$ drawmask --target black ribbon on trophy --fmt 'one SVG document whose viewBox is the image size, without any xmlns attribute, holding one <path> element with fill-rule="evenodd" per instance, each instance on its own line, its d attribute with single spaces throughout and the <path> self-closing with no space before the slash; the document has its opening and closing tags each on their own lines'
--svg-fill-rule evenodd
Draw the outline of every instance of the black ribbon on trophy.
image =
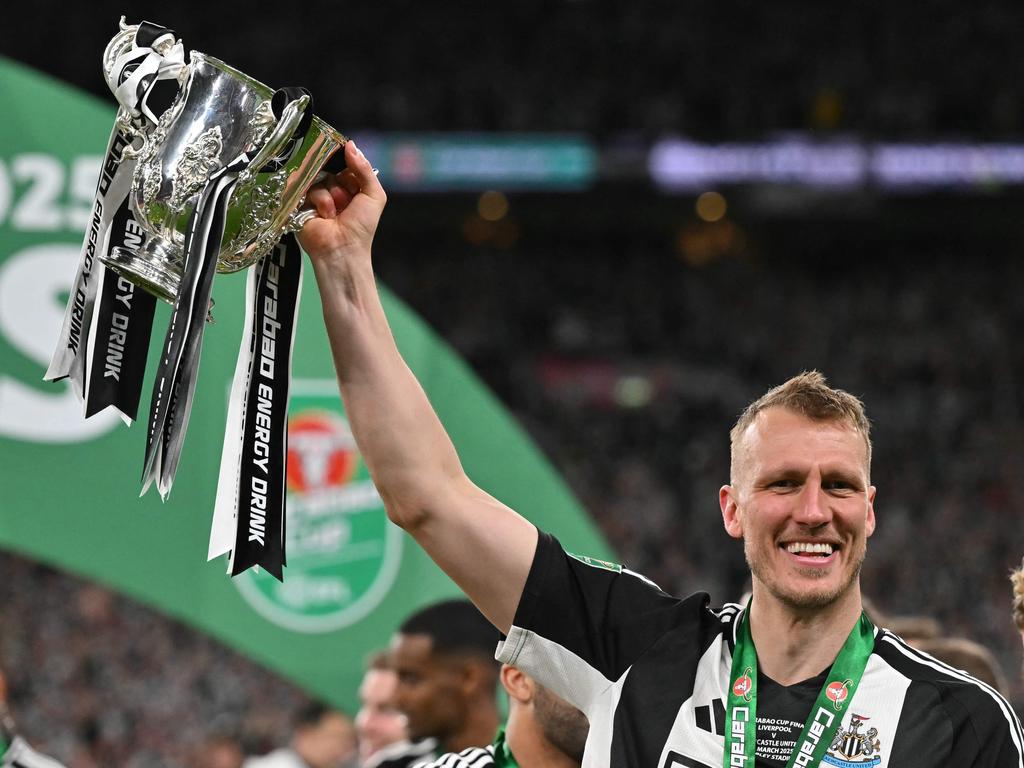
<svg viewBox="0 0 1024 768">
<path fill-rule="evenodd" d="M 284 552 L 287 442 L 287 400 L 290 377 L 290 355 L 302 278 L 301 252 L 293 235 L 288 235 L 249 276 L 249 307 L 234 383 L 240 387 L 240 409 L 229 410 L 221 468 L 223 489 L 236 489 L 234 498 L 218 495 L 209 557 L 216 557 L 227 546 L 231 552 L 230 574 L 236 575 L 254 565 L 261 565 L 278 578 L 282 578 L 280 567 L 286 564 Z M 216 541 L 218 521 L 224 526 L 220 540 Z M 223 475 L 232 468 L 236 470 L 234 481 Z M 233 524 L 227 525 L 228 516 L 234 516 Z M 231 402 L 237 402 L 234 390 Z"/>
<path fill-rule="evenodd" d="M 174 303 L 153 386 L 142 477 L 142 494 L 154 483 L 163 499 L 169 494 L 178 468 L 196 386 L 204 331 L 209 315 L 215 273 L 253 266 L 248 275 L 245 326 L 231 390 L 208 558 L 228 553 L 231 576 L 257 565 L 283 581 L 286 494 L 287 418 L 292 349 L 301 288 L 302 256 L 294 233 L 313 212 L 296 210 L 323 166 L 346 139 L 313 115 L 308 92 L 293 88 L 274 92 L 216 60 L 195 52 L 186 67 L 182 47 L 170 30 L 147 23 L 129 27 L 122 22 L 122 32 L 112 40 L 103 58 L 106 77 L 121 106 L 97 187 L 93 221 L 88 232 L 48 380 L 70 377 L 90 416 L 113 405 L 128 423 L 136 418 L 157 296 Z M 209 116 L 210 106 L 232 98 L 242 114 L 227 112 L 219 122 Z M 154 106 L 170 82 L 176 86 L 158 116 Z"/>
</svg>

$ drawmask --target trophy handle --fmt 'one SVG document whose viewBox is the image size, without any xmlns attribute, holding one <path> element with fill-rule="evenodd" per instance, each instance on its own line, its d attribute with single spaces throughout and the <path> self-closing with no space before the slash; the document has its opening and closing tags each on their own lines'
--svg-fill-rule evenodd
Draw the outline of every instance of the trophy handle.
<svg viewBox="0 0 1024 768">
<path fill-rule="evenodd" d="M 283 229 L 283 233 L 292 233 L 300 231 L 307 222 L 318 217 L 316 210 L 308 205 L 306 195 L 304 194 L 295 209 L 290 213 L 285 222 Z M 329 174 L 325 171 L 321 170 L 317 174 L 309 186 L 311 187 L 327 178 Z"/>
<path fill-rule="evenodd" d="M 123 159 L 134 158 L 148 149 L 150 132 L 153 128 L 145 123 L 158 124 L 158 118 L 147 110 L 146 99 L 155 81 L 176 78 L 180 88 L 191 69 L 180 59 L 183 55 L 180 42 L 165 39 L 168 34 L 173 38 L 171 31 L 150 24 L 149 33 L 162 29 L 165 34 L 151 43 L 153 47 L 136 49 L 136 36 L 144 24 L 127 24 L 123 14 L 119 22 L 119 30 L 106 46 L 102 59 L 102 71 L 108 86 L 120 105 L 116 116 L 115 127 L 128 137 L 130 143 L 123 151 Z M 143 79 L 138 86 L 145 90 L 129 94 L 121 93 L 122 78 L 140 66 L 140 57 L 131 55 L 137 50 L 147 60 L 147 67 L 157 67 L 156 71 L 150 79 Z"/>
<path fill-rule="evenodd" d="M 123 106 L 118 110 L 115 122 L 115 127 L 128 136 L 129 144 L 122 150 L 122 158 L 126 160 L 136 157 L 148 148 L 149 136 L 148 132 L 137 127 L 133 123 L 130 115 Z M 136 147 L 137 140 L 142 142 Z"/>
<path fill-rule="evenodd" d="M 300 231 L 307 222 L 318 217 L 316 210 L 311 208 L 300 208 L 289 215 L 283 231 L 287 233 Z"/>
<path fill-rule="evenodd" d="M 244 184 L 249 182 L 267 163 L 278 155 L 292 138 L 295 131 L 301 122 L 310 101 L 310 96 L 305 94 L 288 103 L 283 110 L 281 117 L 273 131 L 250 163 L 239 175 L 239 183 Z"/>
<path fill-rule="evenodd" d="M 130 25 L 126 23 L 125 16 L 121 15 L 119 25 L 119 30 L 105 48 L 102 60 L 102 69 L 106 82 L 110 83 L 114 81 L 114 67 L 118 59 L 132 49 L 135 35 L 140 25 Z"/>
<path fill-rule="evenodd" d="M 106 46 L 102 59 L 102 71 L 107 82 L 113 91 L 116 81 L 114 69 L 119 58 L 129 52 L 132 48 L 139 25 L 135 24 L 130 25 L 126 23 L 125 16 L 121 15 L 119 23 L 119 30 Z M 145 146 L 145 133 L 131 123 L 131 115 L 122 104 L 117 111 L 115 126 L 129 137 L 131 143 L 123 150 L 123 157 L 126 159 L 137 156 Z M 133 148 L 135 140 L 141 138 L 143 143 L 139 148 Z"/>
<path fill-rule="evenodd" d="M 296 232 L 300 231 L 307 222 L 318 217 L 318 213 L 314 208 L 308 207 L 306 197 L 307 196 L 303 196 L 295 210 L 287 218 L 283 231 L 286 233 Z M 329 174 L 324 171 L 320 171 L 315 178 L 311 187 L 327 178 Z M 372 171 L 375 176 L 379 174 L 379 170 L 373 167 Z"/>
</svg>

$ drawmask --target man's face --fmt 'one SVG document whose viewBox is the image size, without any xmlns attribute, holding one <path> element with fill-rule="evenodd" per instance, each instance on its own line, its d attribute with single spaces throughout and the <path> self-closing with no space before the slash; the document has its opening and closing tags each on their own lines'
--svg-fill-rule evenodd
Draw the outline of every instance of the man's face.
<svg viewBox="0 0 1024 768">
<path fill-rule="evenodd" d="M 316 723 L 302 727 L 297 731 L 294 741 L 295 751 L 313 768 L 337 768 L 355 754 L 356 742 L 354 727 L 351 721 L 339 712 L 328 712 Z"/>
<path fill-rule="evenodd" d="M 720 498 L 727 532 L 744 540 L 745 554 L 755 581 L 755 595 L 758 582 L 778 601 L 797 609 L 820 608 L 832 603 L 855 585 L 866 550 L 866 540 L 876 527 L 873 506 L 875 488 L 869 485 L 866 441 L 857 429 L 841 421 L 816 421 L 778 406 L 761 412 L 745 433 L 738 449 L 734 485 L 723 488 Z"/>
<path fill-rule="evenodd" d="M 244 755 L 239 744 L 229 738 L 210 740 L 202 747 L 193 764 L 198 768 L 238 768 L 244 762 Z"/>
<path fill-rule="evenodd" d="M 414 740 L 433 736 L 442 741 L 449 736 L 460 731 L 467 717 L 467 696 L 463 686 L 464 678 L 462 665 L 455 660 L 445 658 L 433 652 L 430 636 L 397 634 L 392 641 L 390 658 L 397 677 L 394 701 L 396 706 L 406 717 L 409 737 Z"/>
<path fill-rule="evenodd" d="M 360 708 L 354 720 L 359 740 L 360 757 L 364 760 L 387 745 L 403 740 L 406 736 L 406 717 L 395 707 L 395 694 L 397 686 L 397 675 L 393 670 L 371 669 L 366 672 L 359 690 Z"/>
</svg>

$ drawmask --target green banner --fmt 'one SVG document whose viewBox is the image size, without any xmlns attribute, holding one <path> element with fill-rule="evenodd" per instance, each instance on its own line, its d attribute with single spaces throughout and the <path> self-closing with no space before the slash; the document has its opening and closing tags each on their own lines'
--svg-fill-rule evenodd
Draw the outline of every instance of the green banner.
<svg viewBox="0 0 1024 768">
<path fill-rule="evenodd" d="M 155 492 L 138 499 L 147 401 L 139 411 L 143 421 L 128 428 L 108 412 L 84 421 L 81 406 L 66 383 L 46 384 L 42 380 L 61 321 L 115 109 L 12 62 L 0 59 L 0 103 L 7 105 L 0 131 L 0 488 L 0 545 L 107 585 L 201 629 L 328 700 L 352 708 L 365 654 L 386 644 L 395 626 L 416 607 L 457 593 L 457 589 L 406 535 L 389 523 L 353 441 L 338 396 L 315 285 L 310 271 L 304 289 L 296 342 L 288 469 L 288 563 L 283 584 L 253 572 L 230 580 L 224 561 L 205 562 L 229 388 L 238 348 L 244 312 L 245 273 L 218 276 L 214 289 L 216 322 L 207 328 L 197 390 L 182 462 L 170 500 L 162 504 Z M 385 292 L 385 304 L 401 349 L 450 432 L 472 479 L 556 535 L 574 550 L 609 558 L 608 548 L 555 473 L 495 399 L 449 349 L 411 311 Z M 170 308 L 159 306 L 144 393 L 148 396 Z"/>
</svg>

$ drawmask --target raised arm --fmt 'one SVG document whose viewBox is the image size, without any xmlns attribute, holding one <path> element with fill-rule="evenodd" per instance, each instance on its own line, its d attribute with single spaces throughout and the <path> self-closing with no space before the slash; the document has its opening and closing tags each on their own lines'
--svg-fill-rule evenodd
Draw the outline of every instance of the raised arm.
<svg viewBox="0 0 1024 768">
<path fill-rule="evenodd" d="M 357 443 L 384 502 L 389 518 L 408 532 L 501 631 L 509 631 L 536 548 L 537 532 L 532 524 L 473 484 L 464 472 L 456 452 L 426 396 L 397 349 L 380 302 L 371 264 L 371 242 L 387 198 L 368 161 L 351 141 L 345 147 L 346 170 L 310 192 L 308 198 L 320 216 L 307 223 L 299 237 L 312 262 L 320 292 L 324 316 L 345 409 Z"/>
</svg>

